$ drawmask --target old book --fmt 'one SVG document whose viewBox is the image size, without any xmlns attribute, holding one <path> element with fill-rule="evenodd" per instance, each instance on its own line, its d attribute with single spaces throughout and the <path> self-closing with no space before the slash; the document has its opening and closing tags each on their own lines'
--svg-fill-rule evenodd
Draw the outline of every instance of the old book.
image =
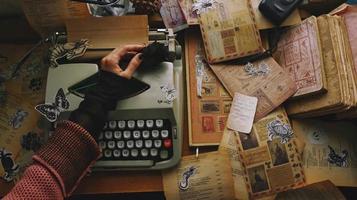
<svg viewBox="0 0 357 200">
<path fill-rule="evenodd" d="M 239 134 L 237 138 L 239 156 L 245 170 L 244 172 L 245 176 L 246 186 L 249 192 L 251 198 L 259 198 L 273 195 L 279 192 L 293 188 L 302 185 L 304 182 L 304 175 L 301 163 L 300 155 L 296 145 L 296 138 L 291 127 L 285 111 L 281 106 L 276 110 L 260 120 L 254 123 L 252 132 L 249 134 L 237 133 Z"/>
<path fill-rule="evenodd" d="M 230 109 L 232 98 L 224 88 L 210 68 L 204 61 L 204 53 L 202 39 L 201 40 L 199 29 L 191 29 L 187 31 L 185 40 L 186 64 L 186 70 L 188 102 L 188 112 L 189 134 L 189 142 L 190 146 L 217 145 L 220 143 Z"/>
<path fill-rule="evenodd" d="M 293 115 L 310 112 L 316 111 L 322 108 L 326 108 L 326 109 L 339 107 L 340 105 L 345 106 L 343 93 L 341 92 L 344 87 L 341 82 L 345 80 L 341 78 L 340 65 L 336 60 L 337 52 L 337 48 L 335 48 L 332 39 L 331 31 L 335 31 L 334 26 L 330 26 L 328 20 L 331 17 L 327 15 L 324 15 L 317 18 L 320 35 L 323 59 L 325 70 L 325 75 L 327 80 L 327 84 L 328 92 L 322 95 L 309 96 L 304 98 L 299 99 L 295 99 L 286 103 L 286 108 L 289 115 Z"/>
<path fill-rule="evenodd" d="M 229 93 L 234 96 L 235 91 L 245 95 L 257 97 L 258 99 L 258 104 L 255 117 L 255 120 L 258 120 L 265 116 L 285 101 L 295 93 L 297 88 L 295 82 L 288 74 L 273 58 L 266 58 L 266 59 L 255 62 L 245 66 L 230 64 L 214 64 L 210 65 L 212 69 Z"/>
<path fill-rule="evenodd" d="M 186 21 L 185 17 L 177 0 L 161 0 L 161 5 L 160 12 L 161 16 L 166 28 L 169 29 L 169 28 L 173 29 L 174 32 L 177 32 L 186 28 L 188 28 L 188 25 Z"/>
<path fill-rule="evenodd" d="M 306 19 L 299 25 L 292 27 L 283 34 L 278 44 L 277 51 L 273 54 L 279 64 L 288 71 L 290 75 L 296 82 L 298 89 L 296 93 L 293 97 L 298 97 L 322 92 L 326 90 L 326 81 L 325 79 L 323 61 L 321 51 L 319 34 L 316 17 L 313 16 L 307 19 Z"/>
<path fill-rule="evenodd" d="M 301 139 L 305 141 L 305 146 L 302 160 L 305 174 L 306 183 L 316 183 L 328 179 L 338 186 L 344 186 L 357 187 L 357 179 L 355 178 L 357 175 L 357 149 L 355 144 L 357 127 L 353 122 L 341 121 L 326 121 L 315 119 L 302 119 L 300 120 L 293 120 L 292 124 L 295 134 Z"/>
<path fill-rule="evenodd" d="M 223 61 L 230 60 L 258 53 L 263 51 L 262 45 L 258 28 L 257 27 L 250 0 L 217 0 L 215 4 L 207 11 L 199 14 L 199 20 L 207 58 L 209 63 L 215 63 Z"/>
<path fill-rule="evenodd" d="M 352 54 L 348 40 L 346 27 L 341 17 L 325 15 L 318 17 L 318 25 L 320 33 L 323 59 L 326 76 L 328 93 L 313 96 L 309 96 L 302 99 L 295 99 L 287 103 L 287 110 L 289 114 L 298 117 L 308 117 L 321 116 L 331 114 L 337 114 L 343 116 L 343 114 L 351 113 L 353 107 L 356 103 L 356 73 L 354 70 Z"/>
<path fill-rule="evenodd" d="M 310 199 L 319 200 L 344 200 L 346 199 L 339 189 L 331 182 L 331 181 L 328 180 L 324 181 L 308 185 L 301 188 L 286 191 L 279 193 L 275 199 L 278 200 L 287 200 L 285 199 L 294 200 L 312 200 Z"/>
</svg>

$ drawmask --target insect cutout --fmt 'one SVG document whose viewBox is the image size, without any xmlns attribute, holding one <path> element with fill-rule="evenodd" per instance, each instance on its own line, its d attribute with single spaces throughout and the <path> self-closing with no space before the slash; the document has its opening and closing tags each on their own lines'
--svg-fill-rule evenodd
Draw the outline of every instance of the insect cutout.
<svg viewBox="0 0 357 200">
<path fill-rule="evenodd" d="M 35 108 L 40 114 L 46 117 L 48 121 L 53 122 L 55 122 L 62 111 L 66 110 L 68 109 L 70 105 L 66 97 L 62 88 L 60 88 L 57 93 L 55 98 L 55 102 L 51 104 L 46 103 L 37 105 Z"/>
<path fill-rule="evenodd" d="M 340 153 L 342 154 L 337 154 L 335 151 L 332 147 L 328 145 L 329 151 L 328 157 L 327 159 L 330 164 L 334 164 L 339 167 L 347 167 L 347 163 L 348 151 L 346 150 L 344 150 Z"/>
<path fill-rule="evenodd" d="M 164 100 L 158 100 L 158 103 L 162 103 L 171 104 L 176 98 L 177 97 L 176 90 L 175 88 L 170 88 L 167 86 L 160 86 L 160 88 L 164 96 Z"/>
<path fill-rule="evenodd" d="M 196 14 L 199 14 L 207 12 L 211 9 L 215 9 L 217 6 L 218 2 L 215 0 L 197 0 L 192 6 L 193 13 L 194 12 L 196 12 Z"/>
<path fill-rule="evenodd" d="M 182 190 L 187 190 L 189 187 L 190 183 L 189 179 L 194 175 L 195 175 L 195 174 L 197 170 L 194 166 L 192 166 L 188 168 L 182 175 L 181 179 L 179 183 L 179 189 Z"/>
<path fill-rule="evenodd" d="M 10 117 L 9 122 L 9 124 L 12 128 L 17 129 L 21 127 L 24 120 L 27 115 L 28 117 L 28 112 L 25 111 L 21 109 L 18 109 L 14 115 Z"/>
<path fill-rule="evenodd" d="M 290 126 L 281 122 L 280 120 L 273 120 L 267 124 L 268 134 L 268 140 L 271 141 L 275 137 L 280 137 L 281 141 L 281 143 L 285 144 L 286 143 L 293 137 L 293 132 Z"/>
<path fill-rule="evenodd" d="M 11 158 L 12 154 L 11 152 L 7 152 L 4 148 L 2 149 L 0 149 L 0 157 L 1 163 L 5 172 L 3 179 L 8 182 L 12 181 L 18 172 L 19 170 L 19 165 L 15 164 L 14 160 Z"/>
<path fill-rule="evenodd" d="M 83 39 L 77 42 L 61 44 L 56 44 L 52 47 L 50 49 L 49 61 L 50 67 L 56 67 L 60 64 L 58 64 L 58 60 L 64 58 L 68 60 L 70 60 L 83 55 L 87 49 L 89 42 L 87 39 Z"/>
</svg>

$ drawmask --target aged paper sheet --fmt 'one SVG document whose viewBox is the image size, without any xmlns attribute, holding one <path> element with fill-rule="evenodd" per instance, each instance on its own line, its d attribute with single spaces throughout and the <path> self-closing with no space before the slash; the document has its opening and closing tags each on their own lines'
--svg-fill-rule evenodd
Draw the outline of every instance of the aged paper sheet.
<svg viewBox="0 0 357 200">
<path fill-rule="evenodd" d="M 197 25 L 199 24 L 197 15 L 196 13 L 192 11 L 193 0 L 178 0 L 178 1 L 183 13 L 188 25 Z"/>
<path fill-rule="evenodd" d="M 344 186 L 357 187 L 357 147 L 354 143 L 357 138 L 356 132 L 357 126 L 351 122 L 338 122 L 326 121 L 311 119 L 304 119 L 302 120 L 293 120 L 292 124 L 296 135 L 305 141 L 305 147 L 303 155 L 303 164 L 306 182 L 308 184 L 330 179 L 336 186 Z"/>
<path fill-rule="evenodd" d="M 237 150 L 238 149 L 240 159 L 245 167 L 245 174 L 246 186 L 249 192 L 251 198 L 257 198 L 271 196 L 279 192 L 295 187 L 304 183 L 304 176 L 301 164 L 301 160 L 299 152 L 297 148 L 296 137 L 295 137 L 284 109 L 280 107 L 276 110 L 260 120 L 254 123 L 252 132 L 249 134 L 239 133 Z"/>
<path fill-rule="evenodd" d="M 255 97 L 253 97 L 245 95 L 239 93 L 235 93 L 230 111 L 230 113 L 228 117 L 227 126 L 229 128 L 236 131 L 244 133 L 250 133 L 252 128 L 256 110 L 258 99 Z"/>
<path fill-rule="evenodd" d="M 225 152 L 209 152 L 211 153 L 200 154 L 197 159 L 195 155 L 182 157 L 180 164 L 176 167 L 165 171 L 163 171 L 163 181 L 164 191 L 166 199 L 175 200 L 198 200 L 202 199 L 209 200 L 215 200 L 219 199 L 224 200 L 234 200 L 235 198 L 234 188 L 233 184 L 232 171 L 228 154 Z"/>
<path fill-rule="evenodd" d="M 217 0 L 216 8 L 210 9 L 210 10 L 199 15 L 199 20 L 207 57 L 208 63 L 215 63 L 255 54 L 263 51 L 263 49 L 260 37 L 259 30 L 257 29 L 255 20 L 250 2 L 250 0 Z"/>
<path fill-rule="evenodd" d="M 316 17 L 313 16 L 305 20 L 299 25 L 292 27 L 285 33 L 281 37 L 278 44 L 277 50 L 274 54 L 274 57 L 281 66 L 288 71 L 297 84 L 298 90 L 293 97 L 296 97 L 318 92 L 322 92 L 326 86 L 326 81 L 324 77 L 324 68 L 322 55 L 321 53 L 320 40 Z"/>
<path fill-rule="evenodd" d="M 327 180 L 327 181 L 320 182 L 313 184 L 308 185 L 301 188 L 300 188 L 279 193 L 276 198 L 276 200 L 312 200 L 344 200 L 346 199 L 339 189 L 332 183 L 331 182 Z"/>
<path fill-rule="evenodd" d="M 259 66 L 263 65 L 268 67 L 267 73 L 260 75 L 252 75 L 248 73 L 242 65 L 218 64 L 210 65 L 212 69 L 222 83 L 231 95 L 233 96 L 235 92 L 259 98 L 258 99 L 258 104 L 255 119 L 258 120 L 265 116 L 281 104 L 292 95 L 296 92 L 296 86 L 294 81 L 276 62 L 273 58 L 267 58 L 253 63 L 254 66 Z"/>
<path fill-rule="evenodd" d="M 189 140 L 191 146 L 208 145 L 218 145 L 221 140 L 222 134 L 225 128 L 228 115 L 230 111 L 231 103 L 232 99 L 204 60 L 204 55 L 203 46 L 199 31 L 198 29 L 188 30 L 186 37 L 186 64 L 187 68 L 186 72 L 187 84 L 189 122 Z M 197 74 L 201 74 L 201 85 L 198 83 Z M 201 87 L 201 97 L 198 96 L 197 87 Z"/>
<path fill-rule="evenodd" d="M 23 10 L 31 26 L 43 37 L 47 37 L 52 33 L 65 30 L 65 20 L 71 18 L 76 18 L 89 17 L 90 14 L 86 5 L 82 3 L 64 0 L 23 0 L 22 3 Z"/>
<path fill-rule="evenodd" d="M 219 146 L 219 151 L 224 151 L 228 152 L 230 159 L 232 170 L 232 174 L 234 182 L 235 197 L 239 200 L 244 200 L 249 199 L 249 194 L 247 189 L 245 185 L 244 174 L 244 168 L 239 158 L 239 156 L 237 146 L 237 133 L 231 130 L 225 129 L 224 133 L 223 134 L 221 142 Z"/>
<path fill-rule="evenodd" d="M 20 96 L 15 96 L 7 91 L 5 102 L 1 102 L 0 111 L 0 151 L 12 153 L 11 158 L 15 160 L 22 148 L 21 144 L 21 140 L 22 136 L 26 134 L 34 128 L 39 118 L 39 114 L 34 110 L 33 106 L 27 103 L 25 99 Z M 4 178 L 5 175 L 12 176 L 16 176 L 16 173 L 12 174 L 9 171 L 5 172 L 3 165 L 0 169 L 0 176 Z"/>
</svg>

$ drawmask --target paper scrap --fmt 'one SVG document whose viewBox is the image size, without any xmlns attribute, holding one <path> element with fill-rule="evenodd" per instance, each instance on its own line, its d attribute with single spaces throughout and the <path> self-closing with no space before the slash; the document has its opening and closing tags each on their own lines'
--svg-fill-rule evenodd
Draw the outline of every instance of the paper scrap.
<svg viewBox="0 0 357 200">
<path fill-rule="evenodd" d="M 238 93 L 235 93 L 227 123 L 227 127 L 233 130 L 243 133 L 250 133 L 252 128 L 255 115 L 258 101 L 259 100 L 255 97 L 249 96 Z"/>
<path fill-rule="evenodd" d="M 221 152 L 213 152 L 202 154 L 201 153 L 197 159 L 195 155 L 183 157 L 180 163 L 177 167 L 163 171 L 163 181 L 164 191 L 166 199 L 175 200 L 195 200 L 200 199 L 211 200 L 215 200 L 219 199 L 224 200 L 231 200 L 235 199 L 231 165 L 228 154 L 223 151 Z"/>
</svg>

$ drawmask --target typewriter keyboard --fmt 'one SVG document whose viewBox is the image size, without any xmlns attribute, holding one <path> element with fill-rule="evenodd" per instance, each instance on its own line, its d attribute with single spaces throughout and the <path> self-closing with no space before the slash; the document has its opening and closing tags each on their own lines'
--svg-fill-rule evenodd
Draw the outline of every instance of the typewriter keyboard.
<svg viewBox="0 0 357 200">
<path fill-rule="evenodd" d="M 169 119 L 147 119 L 145 120 L 114 120 L 106 122 L 103 130 L 100 134 L 97 140 L 99 145 L 102 150 L 102 156 L 100 160 L 104 161 L 111 160 L 150 160 L 157 162 L 168 160 L 172 157 L 173 153 L 172 127 Z"/>
</svg>

